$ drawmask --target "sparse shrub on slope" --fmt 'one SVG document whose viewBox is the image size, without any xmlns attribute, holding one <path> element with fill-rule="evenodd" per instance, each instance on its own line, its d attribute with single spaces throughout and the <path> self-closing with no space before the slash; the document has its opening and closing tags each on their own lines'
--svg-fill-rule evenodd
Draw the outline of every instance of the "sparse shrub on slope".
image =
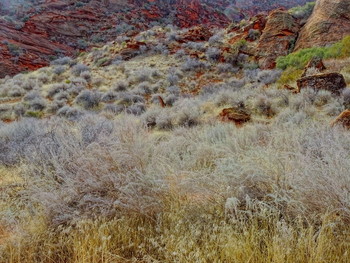
<svg viewBox="0 0 350 263">
<path fill-rule="evenodd" d="M 302 6 L 297 6 L 293 8 L 290 9 L 289 12 L 291 14 L 295 17 L 299 19 L 307 19 L 311 15 L 316 3 L 317 2 L 309 2 Z"/>
<path fill-rule="evenodd" d="M 83 64 L 77 64 L 71 68 L 71 73 L 76 76 L 80 76 L 81 73 L 85 71 L 89 71 L 90 69 L 89 67 Z"/>
<path fill-rule="evenodd" d="M 100 92 L 87 90 L 84 90 L 76 97 L 75 102 L 76 104 L 81 105 L 84 109 L 89 110 L 93 109 L 99 106 L 100 101 L 101 103 L 101 98 L 102 94 Z"/>
</svg>

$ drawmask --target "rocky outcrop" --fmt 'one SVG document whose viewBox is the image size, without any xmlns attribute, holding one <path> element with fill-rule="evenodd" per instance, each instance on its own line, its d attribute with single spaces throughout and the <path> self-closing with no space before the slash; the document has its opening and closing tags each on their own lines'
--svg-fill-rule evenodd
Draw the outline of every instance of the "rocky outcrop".
<svg viewBox="0 0 350 263">
<path fill-rule="evenodd" d="M 45 34 L 30 32 L 16 30 L 11 24 L 0 20 L 0 78 L 4 77 L 7 75 L 13 75 L 23 71 L 34 70 L 48 65 L 50 56 L 58 55 L 58 52 L 63 52 L 67 55 L 73 55 L 73 48 L 67 45 L 52 41 Z"/>
<path fill-rule="evenodd" d="M 221 111 L 220 116 L 221 120 L 227 122 L 233 122 L 238 125 L 240 125 L 251 120 L 251 115 L 243 109 L 231 108 L 226 108 Z"/>
<path fill-rule="evenodd" d="M 350 110 L 346 110 L 342 112 L 331 124 L 333 126 L 337 125 L 341 125 L 348 129 L 350 129 Z"/>
<path fill-rule="evenodd" d="M 27 1 L 25 5 L 17 1 L 6 1 L 0 7 L 0 77 L 7 75 L 13 75 L 22 71 L 31 70 L 48 65 L 50 60 L 58 56 L 73 55 L 92 46 L 98 45 L 114 39 L 121 34 L 132 36 L 153 26 L 152 22 L 163 24 L 172 24 L 182 27 L 191 27 L 199 25 L 225 27 L 232 21 L 230 15 L 231 11 L 236 14 L 240 19 L 252 16 L 262 11 L 268 11 L 281 6 L 289 8 L 298 4 L 304 4 L 307 0 L 230 0 L 106 0 L 75 1 L 71 0 L 42 0 L 40 1 Z M 201 40 L 207 38 L 206 32 L 202 32 Z M 260 30 L 265 23 L 254 25 Z M 11 16 L 9 22 L 2 18 Z M 241 37 L 246 37 L 247 32 L 243 32 Z M 193 35 L 189 37 L 197 37 Z"/>
<path fill-rule="evenodd" d="M 260 37 L 257 49 L 257 55 L 259 62 L 259 66 L 264 69 L 271 69 L 275 67 L 277 57 L 286 55 L 290 53 L 294 46 L 300 27 L 297 20 L 291 15 L 287 12 L 282 10 L 276 10 L 271 13 L 268 18 L 265 28 L 261 37 Z"/>
<path fill-rule="evenodd" d="M 346 83 L 344 78 L 342 74 L 336 73 L 327 73 L 325 74 L 321 74 L 302 78 L 297 81 L 297 85 L 299 90 L 306 88 L 312 88 L 316 90 L 326 90 L 331 92 L 334 94 L 338 95 L 342 92 L 345 87 L 346 89 Z"/>
<path fill-rule="evenodd" d="M 301 30 L 299 37 L 296 44 L 295 50 L 317 46 L 324 46 L 338 41 L 350 34 L 350 0 L 317 0 L 313 13 L 304 26 Z"/>
<path fill-rule="evenodd" d="M 212 34 L 208 27 L 198 26 L 197 26 L 190 29 L 179 37 L 179 42 L 185 43 L 186 42 L 193 42 L 208 41 Z"/>
</svg>

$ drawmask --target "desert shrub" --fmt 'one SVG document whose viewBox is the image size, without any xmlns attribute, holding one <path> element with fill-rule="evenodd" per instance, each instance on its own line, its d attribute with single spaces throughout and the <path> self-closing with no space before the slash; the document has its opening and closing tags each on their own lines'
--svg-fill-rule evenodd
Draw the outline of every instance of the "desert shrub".
<svg viewBox="0 0 350 263">
<path fill-rule="evenodd" d="M 55 100 L 62 100 L 66 101 L 70 100 L 71 96 L 70 95 L 67 91 L 64 91 L 57 93 L 54 97 Z"/>
<path fill-rule="evenodd" d="M 169 108 L 161 108 L 163 109 L 159 109 L 158 113 L 155 117 L 156 127 L 161 130 L 168 130 L 172 129 L 175 124 L 174 116 L 174 112 Z"/>
<path fill-rule="evenodd" d="M 67 69 L 63 66 L 57 66 L 53 68 L 52 72 L 57 75 L 59 75 L 63 74 L 66 70 Z"/>
<path fill-rule="evenodd" d="M 199 93 L 200 95 L 204 97 L 204 98 L 212 95 L 216 93 L 221 90 L 221 86 L 217 85 L 213 85 L 209 84 L 211 85 L 206 85 L 203 87 L 201 89 Z"/>
<path fill-rule="evenodd" d="M 218 61 L 219 60 L 221 55 L 221 51 L 217 48 L 213 47 L 209 48 L 208 49 L 206 52 L 206 56 L 209 61 L 214 62 Z"/>
<path fill-rule="evenodd" d="M 205 52 L 206 49 L 205 44 L 206 43 L 198 42 L 188 42 L 186 43 L 182 44 L 183 48 L 187 49 L 191 49 L 195 51 L 204 52 Z"/>
<path fill-rule="evenodd" d="M 28 101 L 26 104 L 31 111 L 42 111 L 46 108 L 47 104 L 45 99 L 41 98 L 35 98 L 35 99 Z"/>
<path fill-rule="evenodd" d="M 135 28 L 134 26 L 129 24 L 125 22 L 122 22 L 116 26 L 115 29 L 116 33 L 120 34 L 127 33 L 134 30 Z"/>
<path fill-rule="evenodd" d="M 297 111 L 291 109 L 291 108 L 287 108 L 277 115 L 274 121 L 278 125 L 300 125 L 305 122 L 309 120 L 309 116 L 303 111 Z"/>
<path fill-rule="evenodd" d="M 272 117 L 276 114 L 276 110 L 273 106 L 273 104 L 270 98 L 265 95 L 258 95 L 252 102 L 252 108 L 259 114 L 263 115 L 267 117 Z"/>
<path fill-rule="evenodd" d="M 75 97 L 80 94 L 81 91 L 84 90 L 84 87 L 79 85 L 73 85 L 67 89 L 68 94 L 72 97 Z"/>
<path fill-rule="evenodd" d="M 75 103 L 83 107 L 84 109 L 89 110 L 93 109 L 98 107 L 101 101 L 101 93 L 96 91 L 86 90 L 83 90 L 77 97 L 76 96 Z"/>
<path fill-rule="evenodd" d="M 181 93 L 181 89 L 177 86 L 171 86 L 167 88 L 166 91 L 171 94 L 177 95 L 177 96 Z"/>
<path fill-rule="evenodd" d="M 176 94 L 170 94 L 166 96 L 164 100 L 165 104 L 168 106 L 172 106 L 179 98 Z"/>
<path fill-rule="evenodd" d="M 131 83 L 135 83 L 135 84 L 147 81 L 151 81 L 152 79 L 152 75 L 154 74 L 154 70 L 149 68 L 144 68 L 136 70 L 132 73 L 134 74 L 130 76 L 129 79 Z"/>
<path fill-rule="evenodd" d="M 126 113 L 136 115 L 140 115 L 144 112 L 146 111 L 146 106 L 142 103 L 137 103 L 133 104 L 126 109 Z"/>
<path fill-rule="evenodd" d="M 53 101 L 49 104 L 48 105 L 46 109 L 46 112 L 50 114 L 56 114 L 59 110 L 65 106 L 66 106 L 66 101 L 64 100 L 55 100 Z M 63 114 L 63 112 L 60 113 Z"/>
<path fill-rule="evenodd" d="M 214 35 L 209 38 L 208 43 L 211 45 L 222 44 L 224 36 L 225 35 L 221 32 L 218 33 Z"/>
<path fill-rule="evenodd" d="M 106 104 L 104 108 L 103 107 L 103 111 L 115 114 L 119 114 L 125 111 L 125 107 L 122 105 L 110 104 Z"/>
<path fill-rule="evenodd" d="M 113 85 L 113 90 L 118 92 L 125 91 L 128 89 L 129 85 L 129 83 L 125 81 L 119 81 Z"/>
<path fill-rule="evenodd" d="M 181 68 L 182 70 L 187 72 L 190 71 L 197 71 L 202 70 L 206 68 L 207 68 L 207 64 L 200 60 L 191 58 L 187 58 L 185 62 L 182 64 Z"/>
<path fill-rule="evenodd" d="M 332 101 L 333 97 L 331 92 L 326 90 L 322 90 L 318 91 L 315 100 L 314 98 L 314 103 L 315 105 L 320 107 L 325 105 Z"/>
<path fill-rule="evenodd" d="M 74 64 L 74 60 L 72 58 L 68 57 L 61 57 L 63 58 L 59 58 L 50 62 L 51 65 L 56 65 L 54 66 L 60 65 L 58 66 L 68 65 L 72 65 Z"/>
<path fill-rule="evenodd" d="M 291 97 L 290 101 L 290 105 L 291 109 L 299 111 L 300 110 L 304 110 L 307 108 L 311 108 L 311 107 L 314 103 L 317 96 L 317 92 L 313 89 L 302 89 L 300 93 L 295 96 Z"/>
<path fill-rule="evenodd" d="M 11 120 L 12 118 L 12 107 L 9 105 L 0 105 L 0 120 Z"/>
<path fill-rule="evenodd" d="M 24 90 L 28 91 L 32 90 L 37 86 L 37 82 L 35 80 L 31 79 L 27 79 L 26 81 L 22 82 L 21 86 Z"/>
<path fill-rule="evenodd" d="M 254 29 L 250 29 L 248 33 L 248 34 L 247 38 L 251 41 L 255 41 L 259 39 L 261 35 L 261 32 L 258 30 Z"/>
<path fill-rule="evenodd" d="M 90 68 L 86 65 L 82 64 L 78 64 L 74 66 L 71 69 L 71 73 L 77 77 L 80 76 L 81 73 L 85 71 L 90 71 Z"/>
<path fill-rule="evenodd" d="M 47 96 L 50 98 L 52 98 L 57 94 L 63 91 L 69 90 L 68 89 L 69 87 L 70 86 L 64 83 L 60 83 L 58 84 L 54 84 L 49 88 L 47 92 Z"/>
<path fill-rule="evenodd" d="M 179 40 L 179 36 L 177 32 L 170 32 L 166 33 L 166 40 L 169 42 L 177 41 Z"/>
<path fill-rule="evenodd" d="M 103 84 L 104 80 L 103 78 L 93 78 L 91 82 L 92 86 L 96 88 L 97 87 L 99 87 Z"/>
<path fill-rule="evenodd" d="M 148 82 L 147 81 L 140 83 L 136 88 L 136 90 L 134 90 L 135 93 L 139 95 L 150 95 L 152 92 L 151 88 L 151 84 Z"/>
<path fill-rule="evenodd" d="M 229 88 L 233 90 L 238 90 L 244 87 L 246 83 L 246 79 L 244 78 L 240 79 L 234 78 L 232 79 L 230 79 L 228 83 Z"/>
<path fill-rule="evenodd" d="M 84 115 L 84 113 L 78 109 L 66 105 L 66 106 L 61 107 L 57 112 L 57 116 L 64 117 L 70 120 L 76 120 L 80 118 Z"/>
<path fill-rule="evenodd" d="M 9 95 L 7 96 L 14 97 L 21 97 L 25 94 L 25 90 L 18 86 L 14 86 L 10 88 L 7 94 Z"/>
<path fill-rule="evenodd" d="M 260 71 L 259 69 L 245 69 L 243 73 L 244 73 L 244 77 L 246 81 L 246 82 L 253 83 L 257 82 L 258 78 L 258 75 Z"/>
<path fill-rule="evenodd" d="M 39 99 L 42 98 L 41 93 L 39 91 L 33 90 L 35 91 L 31 91 L 26 94 L 23 98 L 23 101 L 31 101 L 35 99 Z"/>
<path fill-rule="evenodd" d="M 342 40 L 328 47 L 317 47 L 302 49 L 283 57 L 279 57 L 276 62 L 277 62 L 277 68 L 281 69 L 285 69 L 289 67 L 293 67 L 299 69 L 303 69 L 310 60 L 315 57 L 323 59 L 338 58 L 345 58 L 350 56 L 350 36 L 347 36 Z"/>
<path fill-rule="evenodd" d="M 158 44 L 152 48 L 152 52 L 156 54 L 161 54 L 165 55 L 169 54 L 169 51 L 167 46 L 161 43 Z"/>
<path fill-rule="evenodd" d="M 333 99 L 323 106 L 323 112 L 324 112 L 329 116 L 335 117 L 339 115 L 340 113 L 344 111 L 345 108 L 344 107 L 343 103 L 341 101 L 334 99 Z"/>
<path fill-rule="evenodd" d="M 224 73 L 236 73 L 238 70 L 239 69 L 232 66 L 234 65 L 227 63 L 219 63 L 217 66 L 217 70 L 219 74 Z"/>
<path fill-rule="evenodd" d="M 198 104 L 195 100 L 187 99 L 185 99 L 175 104 L 176 110 L 177 108 L 176 115 L 176 124 L 179 126 L 188 127 L 192 127 L 197 125 L 200 124 L 200 120 L 201 114 L 202 113 Z"/>
<path fill-rule="evenodd" d="M 187 55 L 185 50 L 184 49 L 180 49 L 175 53 L 175 57 L 179 59 L 183 58 Z"/>
<path fill-rule="evenodd" d="M 282 73 L 278 81 L 276 82 L 280 85 L 295 84 L 295 83 L 301 76 L 303 72 L 303 70 L 297 69 L 291 67 L 282 72 Z"/>
<path fill-rule="evenodd" d="M 168 81 L 171 87 L 172 86 L 177 85 L 180 80 L 179 76 L 178 75 L 173 73 L 169 73 L 169 74 L 167 78 Z"/>
<path fill-rule="evenodd" d="M 290 9 L 289 12 L 291 14 L 295 17 L 299 19 L 307 19 L 311 15 L 314 8 L 316 2 L 309 2 L 302 6 L 297 6 L 293 8 Z"/>
<path fill-rule="evenodd" d="M 242 100 L 241 99 L 238 95 L 237 97 L 237 93 L 226 89 L 221 89 L 223 90 L 219 90 L 212 99 L 215 105 L 219 107 L 224 106 L 229 106 L 235 105 Z"/>
<path fill-rule="evenodd" d="M 264 71 L 259 71 L 257 75 L 257 81 L 260 83 L 267 85 L 275 83 L 281 77 L 282 71 L 278 70 L 262 70 Z"/>
<path fill-rule="evenodd" d="M 342 93 L 344 105 L 347 109 L 350 109 L 350 89 L 346 88 L 348 89 L 344 89 Z"/>
<path fill-rule="evenodd" d="M 40 71 L 40 70 L 37 72 L 41 73 L 37 76 L 38 83 L 39 82 L 46 84 L 50 82 L 51 81 L 51 77 L 50 77 L 48 72 L 45 70 L 41 72 Z"/>
<path fill-rule="evenodd" d="M 115 102 L 119 97 L 117 92 L 111 91 L 109 91 L 107 92 L 102 95 L 101 101 L 107 103 Z"/>
<path fill-rule="evenodd" d="M 80 73 L 80 77 L 87 81 L 88 82 L 90 82 L 92 78 L 91 73 L 88 71 L 84 71 Z"/>
<path fill-rule="evenodd" d="M 127 105 L 129 105 L 135 103 L 144 103 L 145 101 L 145 100 L 142 96 L 138 95 L 128 92 L 121 92 L 119 95 L 119 100 L 118 104 Z"/>
</svg>

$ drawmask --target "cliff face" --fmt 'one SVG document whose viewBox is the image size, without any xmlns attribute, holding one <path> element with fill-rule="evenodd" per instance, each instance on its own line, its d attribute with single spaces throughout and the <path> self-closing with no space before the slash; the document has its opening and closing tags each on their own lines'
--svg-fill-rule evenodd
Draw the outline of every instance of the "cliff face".
<svg viewBox="0 0 350 263">
<path fill-rule="evenodd" d="M 269 11 L 277 7 L 291 7 L 311 0 L 184 0 L 86 0 L 82 1 L 68 0 L 18 0 L 8 1 L 0 0 L 0 77 L 38 68 L 47 65 L 52 58 L 64 55 L 73 55 L 80 50 L 111 40 L 122 34 L 133 35 L 156 24 L 172 24 L 182 27 L 190 27 L 198 25 L 218 26 L 222 27 L 227 26 L 234 19 L 240 19 L 254 15 L 259 12 Z"/>
<path fill-rule="evenodd" d="M 267 19 L 267 22 L 262 35 L 259 40 L 257 51 L 259 62 L 259 67 L 266 69 L 270 69 L 275 67 L 275 60 L 280 56 L 284 56 L 290 53 L 292 50 L 300 28 L 298 21 L 291 15 L 287 11 L 278 10 L 271 12 Z"/>
<path fill-rule="evenodd" d="M 324 46 L 338 41 L 344 37 L 350 34 L 350 0 L 318 0 L 314 9 L 314 12 L 300 32 L 298 40 L 296 44 L 296 50 L 315 46 Z"/>
</svg>

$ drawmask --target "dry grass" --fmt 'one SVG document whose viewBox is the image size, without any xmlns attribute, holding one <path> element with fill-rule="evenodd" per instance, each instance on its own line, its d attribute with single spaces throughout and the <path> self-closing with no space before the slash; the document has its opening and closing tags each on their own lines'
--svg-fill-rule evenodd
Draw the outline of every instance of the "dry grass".
<svg viewBox="0 0 350 263">
<path fill-rule="evenodd" d="M 233 222 L 225 214 L 221 206 L 210 203 L 198 204 L 189 203 L 183 200 L 171 200 L 167 205 L 163 214 L 158 216 L 156 220 L 141 217 L 137 215 L 130 215 L 117 219 L 111 220 L 81 221 L 73 227 L 63 228 L 52 230 L 43 222 L 37 221 L 25 238 L 14 239 L 12 244 L 5 248 L 4 256 L 8 262 L 21 262 L 29 263 L 46 262 L 65 263 L 72 262 L 76 263 L 87 262 L 95 263 L 106 262 L 177 262 L 266 262 L 287 263 L 308 262 L 312 263 L 327 262 L 349 262 L 350 258 L 349 254 L 350 244 L 348 239 L 349 227 L 335 224 L 326 217 L 322 225 L 316 228 L 297 221 L 290 225 L 270 214 L 259 214 L 245 222 Z"/>
<path fill-rule="evenodd" d="M 4 197 L 1 215 L 3 237 L 0 247 L 2 262 L 44 263 L 117 262 L 313 262 L 349 262 L 350 205 L 349 196 L 350 143 L 347 131 L 338 127 L 332 128 L 307 118 L 295 122 L 294 112 L 290 118 L 280 118 L 268 125 L 251 124 L 238 128 L 230 124 L 203 125 L 192 128 L 179 128 L 170 132 L 151 132 L 141 125 L 138 118 L 124 117 L 114 121 L 92 116 L 74 123 L 56 119 L 34 122 L 31 133 L 43 136 L 44 144 L 32 139 L 21 146 L 24 152 L 21 162 L 15 165 L 21 169 L 2 168 L 2 178 L 12 178 L 12 174 L 17 174 L 26 184 L 16 191 L 12 198 Z M 16 137 L 9 125 L 7 130 L 0 130 L 4 138 L 9 131 Z M 30 144 L 36 144 L 36 150 L 27 155 L 27 149 L 33 149 Z M 6 184 L 13 183 L 12 179 L 2 179 Z"/>
</svg>

